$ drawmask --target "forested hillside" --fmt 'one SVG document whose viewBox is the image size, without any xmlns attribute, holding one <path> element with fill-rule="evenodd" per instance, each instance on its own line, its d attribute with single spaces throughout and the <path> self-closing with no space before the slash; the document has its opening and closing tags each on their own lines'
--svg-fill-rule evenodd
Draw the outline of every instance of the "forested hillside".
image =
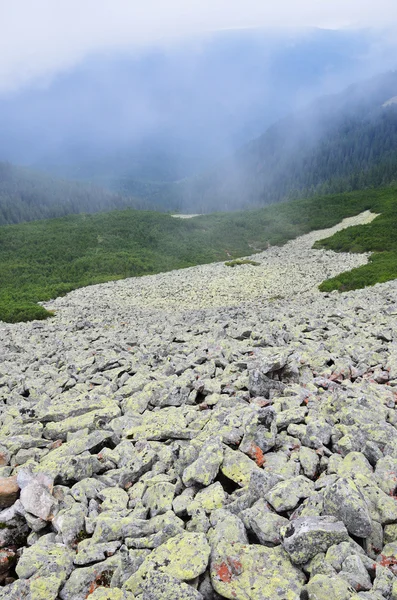
<svg viewBox="0 0 397 600">
<path fill-rule="evenodd" d="M 397 72 L 392 72 L 351 87 L 341 94 L 320 99 L 306 110 L 281 121 L 270 127 L 264 135 L 247 145 L 231 158 L 204 175 L 179 183 L 174 189 L 174 195 L 182 200 L 183 208 L 198 211 L 227 210 L 251 206 L 259 206 L 291 198 L 305 197 L 316 194 L 336 193 L 386 185 L 397 181 L 397 105 L 389 100 L 397 94 Z"/>
<path fill-rule="evenodd" d="M 0 162 L 0 225 L 12 224 L 40 219 L 54 218 L 76 213 L 89 213 L 130 207 L 137 208 L 150 205 L 149 201 L 140 201 L 133 198 L 109 191 L 96 186 L 58 179 L 26 169 L 17 167 L 5 162 Z"/>
</svg>

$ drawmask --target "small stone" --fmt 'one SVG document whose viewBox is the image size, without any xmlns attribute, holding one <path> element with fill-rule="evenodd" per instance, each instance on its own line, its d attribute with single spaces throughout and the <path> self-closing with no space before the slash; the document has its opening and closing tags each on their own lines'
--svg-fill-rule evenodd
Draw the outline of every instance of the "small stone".
<svg viewBox="0 0 397 600">
<path fill-rule="evenodd" d="M 221 441 L 219 439 L 215 439 L 206 443 L 200 452 L 196 461 L 195 461 L 184 470 L 182 477 L 183 484 L 188 487 L 196 484 L 200 484 L 206 486 L 210 485 L 216 477 L 223 460 L 223 449 Z"/>
<path fill-rule="evenodd" d="M 20 489 L 17 480 L 17 476 L 7 478 L 1 477 L 0 480 L 0 509 L 6 508 L 11 506 L 15 503 L 18 498 L 20 493 Z"/>
<path fill-rule="evenodd" d="M 135 574 L 127 580 L 124 587 L 135 594 L 141 593 L 142 589 L 142 585 L 148 574 L 155 569 L 160 572 L 165 573 L 181 581 L 187 581 L 199 576 L 206 570 L 208 563 L 210 552 L 210 548 L 204 534 L 185 532 L 183 534 L 173 537 L 164 544 L 155 549 L 144 561 Z"/>
<path fill-rule="evenodd" d="M 332 517 L 306 517 L 291 521 L 289 525 L 281 531 L 282 543 L 283 547 L 288 553 L 292 561 L 297 564 L 302 564 L 307 562 L 319 553 L 324 552 L 331 546 L 349 539 L 347 530 L 343 523 Z"/>
<path fill-rule="evenodd" d="M 211 581 L 214 589 L 223 598 L 233 600 L 240 598 L 250 600 L 273 600 L 278 597 L 287 600 L 298 600 L 305 580 L 304 573 L 292 565 L 285 551 L 279 546 L 275 548 L 269 548 L 257 545 L 230 544 L 224 541 L 214 548 L 211 559 Z"/>
<path fill-rule="evenodd" d="M 248 526 L 256 536 L 261 544 L 273 544 L 277 545 L 281 543 L 281 537 L 280 530 L 289 524 L 288 520 L 272 512 L 268 507 L 263 498 L 255 503 L 252 507 L 244 512 L 244 516 L 248 522 Z"/>
<path fill-rule="evenodd" d="M 82 541 L 78 544 L 76 557 L 74 559 L 74 564 L 80 566 L 87 565 L 96 562 L 100 562 L 113 555 L 121 547 L 121 541 L 110 542 L 99 544 L 94 544 L 90 538 Z"/>
<path fill-rule="evenodd" d="M 315 575 L 305 587 L 305 592 L 306 590 L 308 600 L 351 600 L 353 590 L 346 580 L 337 576 L 331 577 L 324 575 Z"/>
<path fill-rule="evenodd" d="M 222 508 L 226 501 L 227 496 L 222 486 L 219 482 L 217 482 L 199 491 L 187 508 L 188 514 L 192 514 L 196 511 L 202 509 L 207 512 L 210 512 L 216 509 Z"/>
<path fill-rule="evenodd" d="M 142 600 L 204 600 L 202 594 L 189 585 L 168 574 L 154 571 L 148 574 L 148 576 L 142 585 Z"/>
<path fill-rule="evenodd" d="M 175 492 L 175 484 L 165 481 L 163 482 L 157 482 L 152 485 L 149 485 L 142 498 L 143 505 L 149 509 L 151 517 L 164 513 L 171 510 Z"/>
<path fill-rule="evenodd" d="M 310 479 L 314 479 L 318 473 L 319 465 L 320 460 L 318 454 L 312 449 L 302 446 L 299 451 L 299 459 L 303 469 L 304 475 Z"/>
<path fill-rule="evenodd" d="M 342 569 L 339 574 L 339 576 L 344 578 L 356 591 L 369 591 L 372 587 L 372 583 L 369 575 L 361 559 L 358 555 L 351 555 L 342 563 Z"/>
<path fill-rule="evenodd" d="M 255 462 L 238 450 L 232 450 L 226 447 L 225 451 L 223 463 L 221 467 L 221 470 L 224 475 L 242 487 L 248 485 L 253 472 L 259 469 Z"/>
<path fill-rule="evenodd" d="M 314 491 L 314 483 L 303 476 L 299 476 L 279 483 L 272 488 L 265 496 L 265 498 L 277 512 L 284 512 L 288 510 L 293 510 L 298 504 L 300 500 L 309 497 Z"/>
<path fill-rule="evenodd" d="M 324 500 L 324 514 L 335 516 L 343 522 L 350 533 L 358 537 L 365 538 L 371 534 L 372 528 L 371 517 L 365 500 L 355 483 L 351 478 L 341 478 L 325 489 Z"/>
</svg>

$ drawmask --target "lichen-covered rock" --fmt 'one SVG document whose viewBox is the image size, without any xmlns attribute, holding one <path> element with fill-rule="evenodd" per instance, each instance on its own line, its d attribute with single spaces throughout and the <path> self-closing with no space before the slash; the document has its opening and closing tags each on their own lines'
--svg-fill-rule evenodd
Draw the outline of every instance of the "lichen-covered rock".
<svg viewBox="0 0 397 600">
<path fill-rule="evenodd" d="M 101 507 L 101 511 L 121 511 L 126 509 L 128 504 L 129 498 L 127 493 L 123 489 L 116 487 L 103 489 L 98 492 L 97 496 L 102 502 Z"/>
<path fill-rule="evenodd" d="M 246 525 L 256 536 L 261 544 L 273 544 L 277 545 L 281 543 L 281 534 L 280 532 L 282 528 L 288 526 L 289 521 L 283 517 L 271 511 L 263 498 L 255 503 L 250 509 L 245 510 L 243 514 Z"/>
<path fill-rule="evenodd" d="M 350 533 L 358 537 L 365 538 L 371 534 L 372 529 L 371 522 L 371 518 L 365 498 L 351 478 L 340 478 L 325 490 L 324 497 L 324 514 L 334 516 L 343 522 Z"/>
<path fill-rule="evenodd" d="M 346 558 L 346 559 L 342 564 L 342 569 L 339 573 L 339 576 L 343 578 L 357 591 L 367 591 L 372 588 L 372 584 L 370 576 L 361 559 L 358 555 L 353 555 Z"/>
<path fill-rule="evenodd" d="M 220 596 L 232 600 L 239 598 L 246 600 L 274 600 L 274 598 L 282 598 L 286 600 L 298 600 L 305 580 L 303 573 L 293 566 L 284 550 L 279 546 L 275 548 L 267 548 L 263 546 L 254 545 L 230 544 L 223 542 L 213 552 L 211 558 L 211 579 L 213 587 Z"/>
<path fill-rule="evenodd" d="M 202 509 L 207 512 L 210 512 L 216 509 L 222 508 L 226 502 L 227 496 L 222 486 L 219 482 L 217 482 L 199 491 L 195 496 L 191 503 L 187 507 L 187 513 L 192 515 L 196 511 Z"/>
<path fill-rule="evenodd" d="M 60 592 L 59 597 L 63 600 L 85 600 L 98 587 L 110 587 L 112 576 L 121 563 L 121 557 L 117 555 L 91 566 L 78 568 L 74 570 Z"/>
<path fill-rule="evenodd" d="M 183 482 L 187 487 L 195 484 L 200 484 L 206 486 L 210 485 L 216 477 L 223 460 L 223 453 L 224 451 L 220 439 L 215 439 L 207 442 L 203 447 L 196 461 L 195 461 L 184 470 L 182 477 Z"/>
<path fill-rule="evenodd" d="M 277 484 L 265 495 L 265 499 L 272 505 L 276 512 L 284 512 L 289 510 L 293 510 L 302 499 L 309 497 L 314 490 L 314 483 L 310 480 L 303 476 L 299 476 L 281 482 Z"/>
<path fill-rule="evenodd" d="M 175 492 L 175 485 L 167 481 L 160 481 L 158 482 L 150 482 L 142 498 L 143 505 L 148 508 L 152 517 L 166 512 L 171 510 Z"/>
<path fill-rule="evenodd" d="M 302 446 L 299 451 L 299 460 L 302 466 L 303 471 L 305 476 L 310 479 L 314 479 L 318 473 L 320 460 L 319 456 L 313 449 Z"/>
<path fill-rule="evenodd" d="M 299 518 L 293 521 L 281 531 L 282 544 L 284 548 L 288 553 L 292 561 L 297 564 L 302 564 L 307 562 L 319 553 L 324 552 L 331 546 L 349 539 L 348 532 L 343 523 L 332 517 L 308 517 L 304 518 Z"/>
<path fill-rule="evenodd" d="M 249 484 L 252 473 L 259 468 L 253 460 L 238 450 L 232 450 L 226 447 L 223 462 L 221 468 L 222 473 L 229 479 L 243 487 Z"/>
<path fill-rule="evenodd" d="M 142 600 L 170 600 L 171 598 L 174 600 L 203 600 L 203 596 L 193 587 L 165 573 L 154 571 L 148 575 L 148 576 L 142 585 Z"/>
<path fill-rule="evenodd" d="M 60 544 L 35 543 L 32 547 L 25 549 L 16 567 L 16 573 L 20 579 L 33 579 L 40 582 L 36 584 L 36 588 L 42 585 L 48 596 L 56 598 L 59 590 L 66 580 L 72 571 L 74 553 L 65 546 Z"/>
<path fill-rule="evenodd" d="M 124 586 L 127 590 L 131 591 L 136 595 L 142 592 L 142 585 L 147 575 L 155 569 L 176 578 L 180 581 L 189 581 L 202 574 L 207 568 L 210 552 L 210 547 L 204 534 L 187 532 L 172 538 L 157 548 L 147 557 L 134 575 L 127 580 Z"/>
<path fill-rule="evenodd" d="M 82 566 L 105 560 L 108 557 L 113 555 L 119 549 L 121 545 L 120 541 L 111 542 L 99 544 L 94 544 L 91 539 L 85 539 L 78 544 L 76 556 L 75 556 L 73 561 L 75 565 Z"/>
<path fill-rule="evenodd" d="M 305 587 L 308 600 L 330 600 L 331 597 L 334 600 L 351 600 L 354 592 L 353 588 L 344 579 L 337 576 L 331 577 L 324 575 L 315 575 Z"/>
<path fill-rule="evenodd" d="M 116 588 L 97 587 L 89 596 L 89 600 L 135 600 L 135 596 L 131 593 L 125 590 L 120 589 Z"/>
</svg>

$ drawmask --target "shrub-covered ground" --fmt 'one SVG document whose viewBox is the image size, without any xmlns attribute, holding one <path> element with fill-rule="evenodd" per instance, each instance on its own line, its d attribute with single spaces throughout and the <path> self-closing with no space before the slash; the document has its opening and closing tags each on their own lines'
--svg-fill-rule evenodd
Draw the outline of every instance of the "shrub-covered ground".
<svg viewBox="0 0 397 600">
<path fill-rule="evenodd" d="M 341 231 L 329 238 L 318 243 L 314 246 L 343 252 L 372 252 L 368 264 L 341 274 L 334 278 L 323 282 L 320 287 L 320 291 L 330 291 L 334 290 L 345 291 L 361 288 L 397 278 L 397 190 L 393 188 L 374 190 L 367 193 L 371 210 L 376 213 L 381 213 L 375 220 L 368 224 L 349 228 Z"/>
<path fill-rule="evenodd" d="M 389 251 L 373 258 L 381 262 L 375 268 L 376 277 L 397 277 L 397 231 L 397 189 L 388 189 L 313 198 L 275 205 L 259 210 L 208 215 L 191 219 L 175 219 L 166 214 L 129 210 L 89 215 L 73 215 L 62 218 L 0 227 L 0 320 L 14 322 L 46 318 L 50 314 L 37 303 L 66 293 L 76 288 L 110 280 L 155 273 L 250 255 L 271 245 L 280 245 L 291 239 L 310 231 L 334 226 L 344 218 L 369 209 L 384 214 L 372 224 L 355 228 L 358 237 L 331 238 L 326 245 L 335 249 Z M 335 239 L 345 240 L 346 248 L 336 244 Z"/>
</svg>

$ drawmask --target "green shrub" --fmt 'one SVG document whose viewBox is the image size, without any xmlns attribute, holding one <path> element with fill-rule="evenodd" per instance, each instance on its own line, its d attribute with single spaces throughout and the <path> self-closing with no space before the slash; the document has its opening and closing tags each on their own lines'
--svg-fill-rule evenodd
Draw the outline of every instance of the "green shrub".
<svg viewBox="0 0 397 600">
<path fill-rule="evenodd" d="M 259 266 L 260 264 L 261 263 L 252 260 L 246 259 L 237 259 L 223 263 L 229 267 L 233 267 L 241 265 L 246 265 Z"/>
</svg>

